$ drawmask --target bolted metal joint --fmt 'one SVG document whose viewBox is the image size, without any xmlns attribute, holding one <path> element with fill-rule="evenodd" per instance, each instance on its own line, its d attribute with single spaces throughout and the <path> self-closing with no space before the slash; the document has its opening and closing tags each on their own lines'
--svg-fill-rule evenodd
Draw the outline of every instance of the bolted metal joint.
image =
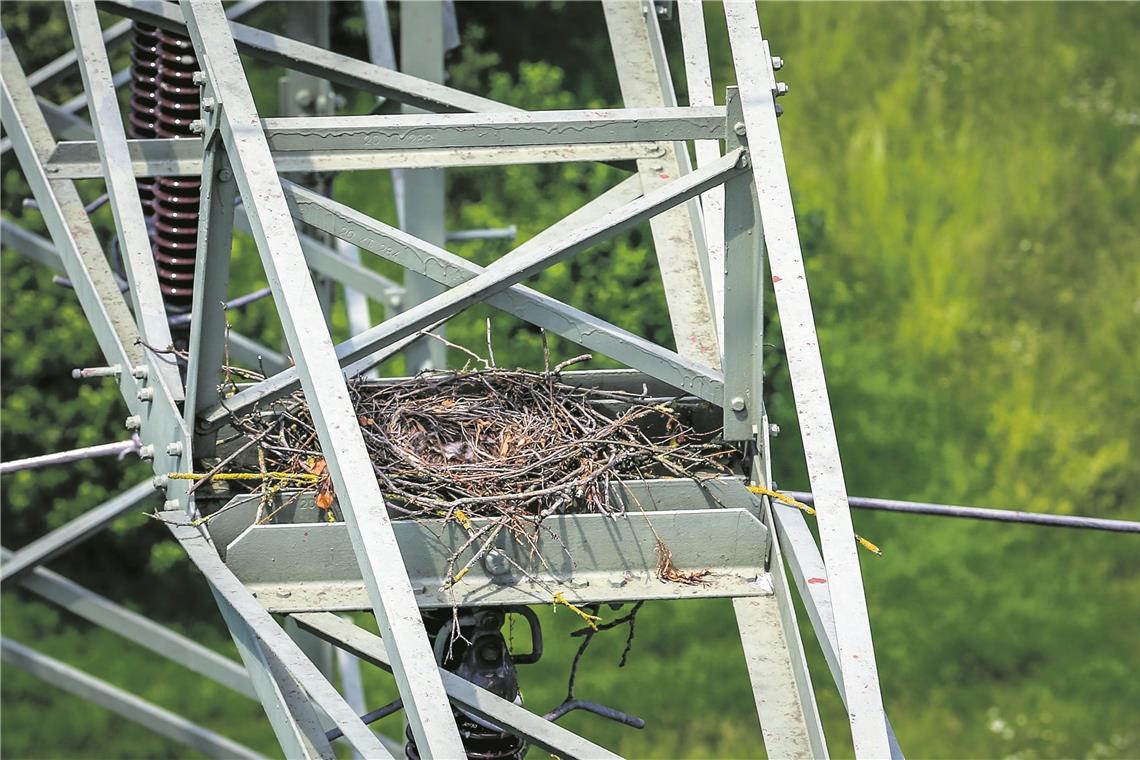
<svg viewBox="0 0 1140 760">
<path fill-rule="evenodd" d="M 193 84 L 200 86 L 205 85 L 207 80 L 206 75 L 204 71 L 195 71 L 192 76 L 192 80 Z"/>
<path fill-rule="evenodd" d="M 188 128 L 191 133 L 196 134 L 202 134 L 205 130 L 206 126 L 204 121 L 200 119 L 189 122 Z"/>
<path fill-rule="evenodd" d="M 771 60 L 773 69 L 777 71 L 782 69 L 784 65 L 784 58 L 777 56 L 773 56 Z"/>
<path fill-rule="evenodd" d="M 776 97 L 780 97 L 786 95 L 789 91 L 789 87 L 787 83 L 783 82 L 776 82 L 775 91 Z"/>
<path fill-rule="evenodd" d="M 137 392 L 136 396 L 139 401 L 146 402 L 152 401 L 154 397 L 154 392 L 153 388 L 142 388 Z"/>
<path fill-rule="evenodd" d="M 139 450 L 139 457 L 144 460 L 152 460 L 155 455 L 155 449 L 153 445 L 144 445 Z"/>
<path fill-rule="evenodd" d="M 125 419 L 124 425 L 129 430 L 136 430 L 141 428 L 142 424 L 142 418 L 138 415 L 131 415 Z"/>
<path fill-rule="evenodd" d="M 172 442 L 166 446 L 166 454 L 173 457 L 181 456 L 183 449 L 182 443 L 178 442 Z"/>
<path fill-rule="evenodd" d="M 743 397 L 738 396 L 732 398 L 730 402 L 730 409 L 735 412 L 740 412 L 744 411 L 746 407 L 746 403 Z"/>
</svg>

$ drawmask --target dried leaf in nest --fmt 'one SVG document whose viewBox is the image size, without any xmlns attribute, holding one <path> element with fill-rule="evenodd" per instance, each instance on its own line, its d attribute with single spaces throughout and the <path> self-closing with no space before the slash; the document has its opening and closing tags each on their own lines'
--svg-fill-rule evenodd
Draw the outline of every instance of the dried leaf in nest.
<svg viewBox="0 0 1140 760">
<path fill-rule="evenodd" d="M 657 572 L 657 577 L 663 581 L 680 583 L 688 585 L 699 585 L 703 583 L 705 578 L 711 575 L 711 571 L 707 570 L 693 571 L 688 572 L 677 569 L 673 563 L 671 552 L 665 544 L 658 538 L 655 545 L 656 552 L 658 557 Z"/>
</svg>

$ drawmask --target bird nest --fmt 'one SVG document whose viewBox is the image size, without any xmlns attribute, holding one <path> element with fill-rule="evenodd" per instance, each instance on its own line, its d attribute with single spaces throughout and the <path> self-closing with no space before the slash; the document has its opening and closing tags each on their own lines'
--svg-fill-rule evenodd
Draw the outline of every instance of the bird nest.
<svg viewBox="0 0 1140 760">
<path fill-rule="evenodd" d="M 663 477 L 693 478 L 729 472 L 735 451 L 719 441 L 715 432 L 698 432 L 675 401 L 637 393 L 577 386 L 564 380 L 561 370 L 565 365 L 543 372 L 494 368 L 456 372 L 432 372 L 388 383 L 353 381 L 349 391 L 377 480 L 393 517 L 467 520 L 476 517 L 504 518 L 534 525 L 551 514 L 573 512 L 615 514 L 623 510 L 622 500 L 611 499 L 611 485 L 620 479 Z M 205 477 L 246 481 L 268 506 L 283 489 L 295 497 L 311 493 L 330 521 L 336 519 L 335 490 L 305 398 L 299 392 L 232 423 L 244 443 Z M 272 519 L 271 509 L 258 516 L 263 520 Z"/>
</svg>

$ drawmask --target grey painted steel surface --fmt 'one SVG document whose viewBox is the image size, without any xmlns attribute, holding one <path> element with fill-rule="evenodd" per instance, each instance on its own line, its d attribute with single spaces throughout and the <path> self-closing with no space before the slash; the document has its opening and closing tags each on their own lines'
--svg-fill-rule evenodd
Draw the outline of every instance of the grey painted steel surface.
<svg viewBox="0 0 1140 760">
<path fill-rule="evenodd" d="M 679 0 L 678 9 L 689 104 L 692 108 L 714 106 L 713 86 L 704 17 L 703 3 L 699 0 Z M 715 187 L 701 195 L 701 208 L 710 283 L 710 304 L 724 355 L 724 279 L 721 275 L 724 270 L 724 187 Z M 717 140 L 698 140 L 695 144 L 696 166 L 704 166 L 716 160 L 722 154 Z"/>
<path fill-rule="evenodd" d="M 74 695 L 104 707 L 167 738 L 210 756 L 224 760 L 243 758 L 251 760 L 264 760 L 263 756 L 240 744 L 199 726 L 195 723 L 79 670 L 7 638 L 0 638 L 0 654 L 6 665 L 18 668 Z"/>
<path fill-rule="evenodd" d="M 336 755 L 326 739 L 314 706 L 309 702 L 301 688 L 275 658 L 271 660 L 247 621 L 219 591 L 212 589 L 216 602 L 225 622 L 280 746 L 286 758 L 335 760 Z"/>
<path fill-rule="evenodd" d="M 513 113 L 373 115 L 312 118 L 268 118 L 263 120 L 271 149 L 277 152 L 305 151 L 445 149 L 641 142 L 672 140 L 719 140 L 724 138 L 724 107 L 706 106 L 547 111 Z"/>
<path fill-rule="evenodd" d="M 559 539 L 542 534 L 532 546 L 500 533 L 495 539 L 485 519 L 471 519 L 473 530 L 492 541 L 512 565 L 506 574 L 493 574 L 477 559 L 458 583 L 451 578 L 474 557 L 479 544 L 471 546 L 452 567 L 447 558 L 469 541 L 469 534 L 454 524 L 439 520 L 396 521 L 394 528 L 420 608 L 551 603 L 555 592 L 577 602 L 610 602 L 634 600 L 750 596 L 768 593 L 760 579 L 768 547 L 768 531 L 748 510 L 718 508 L 713 510 L 634 512 L 615 519 L 604 515 L 555 515 L 544 521 Z M 349 540 L 343 523 L 310 523 L 290 525 L 257 525 L 248 529 L 226 546 L 226 565 L 270 611 L 365 609 L 367 604 L 358 569 L 348 552 Z M 717 570 L 698 585 L 663 584 L 657 577 L 658 556 L 655 545 L 659 537 L 670 549 L 677 568 L 690 571 Z"/>
<path fill-rule="evenodd" d="M 774 72 L 762 35 L 753 3 L 729 3 L 724 5 L 742 104 L 777 307 L 779 311 L 796 408 L 800 422 L 809 477 L 817 500 L 818 524 L 835 607 L 840 658 L 848 694 L 848 709 L 857 757 L 884 757 L 890 754 L 870 626 L 840 458 L 830 406 L 776 118 Z"/>
<path fill-rule="evenodd" d="M 218 383 L 226 352 L 227 322 L 225 303 L 228 291 L 234 224 L 234 204 L 237 190 L 232 171 L 221 143 L 215 117 L 209 120 L 208 139 L 200 188 L 200 212 L 192 294 L 191 322 L 188 347 L 186 400 L 184 407 L 185 426 L 193 436 L 189 461 L 214 455 L 216 437 L 196 432 L 195 422 L 199 412 L 221 400 Z"/>
<path fill-rule="evenodd" d="M 442 83 L 444 78 L 444 3 L 440 0 L 402 0 L 400 4 L 400 61 L 403 72 L 431 82 Z M 445 243 L 445 190 L 443 169 L 421 169 L 403 172 L 393 179 L 398 196 L 400 226 L 410 234 L 432 245 L 441 246 Z M 432 368 L 447 367 L 447 346 L 440 341 L 421 338 L 411 342 L 404 353 L 409 374 Z M 406 271 L 404 275 L 405 292 L 402 309 L 416 306 L 441 294 L 445 289 L 432 279 L 413 271 Z M 404 113 L 421 113 L 417 106 L 405 104 L 401 107 Z M 446 327 L 441 325 L 434 329 L 442 338 L 445 334 Z"/>
<path fill-rule="evenodd" d="M 114 86 L 111 80 L 111 68 L 103 43 L 98 13 L 94 4 L 86 0 L 69 0 L 65 5 L 79 59 L 79 67 L 89 100 L 88 107 L 103 170 L 103 174 L 118 235 L 120 254 L 129 283 L 134 315 L 141 337 L 153 348 L 167 349 L 173 346 L 166 312 L 137 185 L 130 169 L 126 135 Z M 172 355 L 150 354 L 151 373 L 160 373 L 170 399 L 177 402 L 183 401 L 183 387 L 177 364 Z"/>
<path fill-rule="evenodd" d="M 756 434 L 756 424 L 762 415 L 762 397 L 763 294 L 761 279 L 764 269 L 762 257 L 763 229 L 753 177 L 749 175 L 732 179 L 723 186 L 723 252 L 722 301 L 724 311 L 720 320 L 726 326 L 724 344 L 724 437 L 729 440 L 752 440 Z M 740 119 L 737 92 L 731 88 L 727 94 L 729 122 Z M 725 147 L 734 149 L 741 146 L 742 139 L 730 128 Z"/>
<path fill-rule="evenodd" d="M 829 754 L 816 700 L 815 693 L 801 636 L 795 606 L 783 564 L 783 545 L 773 529 L 767 563 L 775 608 L 766 612 L 767 636 L 776 640 L 776 646 L 767 651 L 756 641 L 750 641 L 746 632 L 760 622 L 758 611 L 735 599 L 734 608 L 748 665 L 750 679 L 767 751 L 770 756 L 796 753 L 817 758 L 827 758 Z M 754 482 L 764 485 L 771 484 L 771 449 L 764 415 L 756 440 L 758 448 L 753 460 Z M 759 497 L 765 524 L 771 528 L 775 520 L 769 498 Z M 784 753 L 772 749 L 782 743 L 790 745 Z"/>
<path fill-rule="evenodd" d="M 357 374 L 388 355 L 383 350 L 397 341 L 414 337 L 422 330 L 430 327 L 475 303 L 486 299 L 537 273 L 696 195 L 746 170 L 740 166 L 742 152 L 736 151 L 710 165 L 613 210 L 570 231 L 560 240 L 529 249 L 518 248 L 502 257 L 478 274 L 427 302 L 409 309 L 359 335 L 346 340 L 336 347 L 337 360 L 342 364 L 356 363 L 348 374 Z M 243 391 L 247 403 L 287 392 L 298 383 L 298 371 L 290 370 Z"/>
<path fill-rule="evenodd" d="M 436 669 L 433 656 L 370 462 L 327 327 L 311 317 L 320 313 L 320 306 L 271 158 L 247 81 L 221 3 L 187 2 L 181 3 L 188 22 L 187 27 L 210 84 L 221 105 L 221 131 L 287 337 L 341 504 L 344 518 L 381 631 L 399 655 L 394 672 L 419 749 L 427 757 L 459 756 L 462 745 Z"/>
<path fill-rule="evenodd" d="M 466 711 L 519 735 L 538 747 L 559 757 L 587 759 L 616 759 L 617 755 L 531 712 L 447 671 L 440 671 L 449 698 Z M 369 662 L 388 670 L 392 669 L 392 659 L 382 639 L 330 613 L 300 613 L 292 616 L 297 622 L 317 635 Z"/>
<path fill-rule="evenodd" d="M 0 569 L 0 582 L 6 587 L 10 582 L 39 565 L 45 563 L 97 534 L 117 518 L 136 507 L 155 492 L 149 480 L 136 485 L 36 540 L 12 554 Z"/>
<path fill-rule="evenodd" d="M 676 344 L 680 353 L 716 369 L 720 369 L 720 349 L 705 282 L 694 217 L 687 206 L 673 208 L 651 220 L 650 225 Z M 603 6 L 623 100 L 626 107 L 641 108 L 663 107 L 667 103 L 660 83 L 667 72 L 660 73 L 653 57 L 649 32 L 643 14 L 642 4 L 621 0 L 604 0 Z M 675 143 L 662 143 L 662 158 L 638 161 L 638 174 L 642 180 L 643 192 L 647 195 L 683 176 L 680 157 Z"/>
<path fill-rule="evenodd" d="M 815 540 L 801 512 L 797 508 L 774 502 L 772 508 L 779 542 L 786 550 L 787 564 L 840 695 L 846 705 L 848 699 L 840 661 L 836 634 L 835 615 L 829 590 L 829 577 Z M 903 756 L 889 719 L 884 714 L 884 719 L 892 760 L 901 760 Z"/>
<path fill-rule="evenodd" d="M 575 144 L 446 149 L 418 148 L 405 151 L 390 150 L 374 151 L 370 149 L 329 151 L 309 150 L 272 152 L 273 163 L 281 173 L 461 167 L 599 161 L 608 162 L 661 156 L 661 150 L 657 143 Z M 198 176 L 202 170 L 202 150 L 200 142 L 184 139 L 148 139 L 127 141 L 134 176 Z M 45 174 L 56 179 L 89 179 L 102 177 L 97 148 L 92 141 L 61 142 L 45 163 Z"/>
<path fill-rule="evenodd" d="M 313 664 L 242 584 L 226 567 L 201 531 L 189 525 L 185 512 L 174 510 L 159 513 L 159 518 L 164 522 L 195 565 L 203 574 L 213 590 L 240 618 L 251 631 L 267 657 L 272 655 L 307 694 L 310 700 L 342 729 L 347 740 L 366 756 L 388 757 L 386 752 L 372 733 L 360 722 L 359 718 Z M 233 625 L 231 632 L 242 636 L 241 625 Z M 250 675 L 256 678 L 258 669 L 254 668 Z"/>
<path fill-rule="evenodd" d="M 174 631 L 111 601 L 56 573 L 40 566 L 18 579 L 21 586 L 72 613 L 125 638 L 155 653 L 251 698 L 256 696 L 246 673 L 238 663 Z M 6 561 L 13 553 L 3 548 L 3 557 Z"/>
</svg>

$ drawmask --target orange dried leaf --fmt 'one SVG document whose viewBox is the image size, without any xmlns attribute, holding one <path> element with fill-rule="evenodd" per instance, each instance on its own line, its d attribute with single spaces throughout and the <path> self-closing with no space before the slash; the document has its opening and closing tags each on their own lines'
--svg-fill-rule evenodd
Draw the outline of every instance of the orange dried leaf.
<svg viewBox="0 0 1140 760">
<path fill-rule="evenodd" d="M 328 510 L 331 506 L 334 500 L 333 492 L 329 491 L 320 491 L 317 495 L 315 501 L 317 507 L 323 510 Z"/>
</svg>

